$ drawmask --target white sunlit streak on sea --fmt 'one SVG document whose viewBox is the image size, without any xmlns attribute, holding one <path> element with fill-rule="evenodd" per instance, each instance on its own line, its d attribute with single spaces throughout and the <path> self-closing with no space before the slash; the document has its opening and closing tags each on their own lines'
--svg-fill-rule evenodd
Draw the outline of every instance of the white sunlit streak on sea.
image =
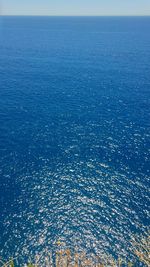
<svg viewBox="0 0 150 267">
<path fill-rule="evenodd" d="M 89 160 L 88 162 L 82 161 L 71 163 L 66 165 L 58 166 L 56 172 L 52 172 L 47 165 L 40 173 L 34 173 L 30 176 L 20 177 L 19 182 L 22 188 L 22 193 L 17 202 L 20 207 L 20 211 L 5 219 L 5 230 L 9 232 L 11 227 L 13 230 L 9 239 L 4 246 L 4 251 L 9 251 L 11 244 L 11 240 L 17 241 L 13 245 L 13 249 L 15 256 L 24 257 L 29 255 L 34 258 L 36 254 L 44 256 L 46 252 L 52 250 L 58 240 L 64 241 L 66 245 L 72 248 L 77 247 L 83 251 L 91 251 L 96 254 L 100 251 L 103 253 L 111 253 L 115 255 L 127 256 L 129 252 L 131 238 L 133 233 L 139 231 L 144 233 L 147 229 L 142 224 L 140 216 L 144 213 L 147 217 L 149 216 L 147 203 L 149 202 L 145 200 L 145 206 L 141 205 L 140 197 L 144 198 L 148 200 L 148 189 L 137 176 L 131 179 L 129 170 L 126 175 L 119 173 L 109 166 L 97 161 Z M 15 223 L 11 224 L 12 218 Z M 114 246 L 110 249 L 112 242 Z M 148 179 L 148 177 L 143 177 L 143 179 Z M 137 214 L 137 207 L 139 212 Z"/>
<path fill-rule="evenodd" d="M 116 165 L 112 164 L 112 160 L 115 153 L 122 154 L 121 140 L 125 141 L 127 147 L 131 148 L 131 154 L 125 154 L 126 157 L 132 157 L 132 147 L 134 146 L 134 153 L 139 156 L 144 145 L 149 137 L 148 133 L 135 126 L 130 122 L 120 122 L 123 129 L 120 131 L 114 127 L 115 123 L 113 120 L 107 121 L 102 125 L 93 121 L 85 123 L 85 125 L 73 122 L 71 126 L 60 117 L 58 133 L 63 138 L 59 140 L 60 151 L 58 157 L 55 162 L 48 158 L 44 158 L 37 156 L 35 152 L 33 157 L 39 160 L 41 167 L 36 170 L 34 162 L 30 162 L 30 168 L 23 165 L 22 170 L 16 160 L 18 157 L 15 152 L 13 156 L 15 164 L 9 169 L 15 171 L 16 181 L 16 185 L 20 192 L 11 205 L 11 212 L 4 219 L 4 241 L 6 238 L 1 254 L 12 257 L 12 255 L 20 258 L 23 262 L 29 259 L 29 254 L 32 259 L 37 255 L 41 255 L 41 263 L 48 251 L 55 250 L 57 241 L 60 240 L 66 243 L 66 247 L 73 248 L 77 248 L 81 251 L 91 252 L 97 254 L 101 253 L 116 256 L 122 256 L 127 257 L 130 253 L 130 241 L 134 234 L 147 232 L 147 224 L 145 220 L 149 221 L 149 187 L 148 189 L 149 179 L 148 174 L 142 173 L 142 163 L 136 171 L 121 162 L 117 161 Z M 40 140 L 49 150 L 49 139 L 52 129 L 46 124 L 37 134 L 33 133 L 34 139 L 28 150 L 29 156 Z M 102 161 L 97 155 L 106 151 L 107 159 Z M 149 157 L 148 148 L 144 149 L 145 157 L 145 163 Z M 62 136 L 61 129 L 70 135 L 68 139 L 66 134 Z M 8 167 L 8 173 L 6 177 L 8 183 L 10 172 Z M 88 149 L 87 156 L 82 154 Z M 23 129 L 27 131 L 27 127 L 23 125 Z M 111 126 L 111 134 L 108 127 L 108 126 Z M 133 132 L 128 132 L 129 128 Z"/>
</svg>

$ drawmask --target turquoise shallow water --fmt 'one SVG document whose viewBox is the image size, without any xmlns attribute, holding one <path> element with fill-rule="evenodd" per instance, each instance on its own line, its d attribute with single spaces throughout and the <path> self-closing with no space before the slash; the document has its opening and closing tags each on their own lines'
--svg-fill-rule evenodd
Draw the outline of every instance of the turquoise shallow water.
<svg viewBox="0 0 150 267">
<path fill-rule="evenodd" d="M 57 240 L 62 240 L 71 248 L 77 247 L 84 251 L 92 252 L 96 254 L 100 251 L 114 255 L 130 255 L 130 240 L 132 236 L 147 231 L 149 224 L 149 194 L 150 114 L 150 66 L 149 62 L 150 54 L 150 17 L 129 17 L 125 18 L 113 17 L 96 18 L 88 17 L 67 18 L 63 17 L 0 17 L 0 170 L 0 255 L 4 257 L 20 255 L 23 262 L 29 254 L 34 258 L 35 254 L 44 254 L 48 250 L 55 249 Z"/>
</svg>

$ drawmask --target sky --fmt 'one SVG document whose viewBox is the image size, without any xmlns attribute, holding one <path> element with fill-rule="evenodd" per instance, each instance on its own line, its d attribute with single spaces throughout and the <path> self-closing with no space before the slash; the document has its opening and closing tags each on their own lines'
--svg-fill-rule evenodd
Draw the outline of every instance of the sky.
<svg viewBox="0 0 150 267">
<path fill-rule="evenodd" d="M 0 14 L 3 15 L 58 15 L 67 16 L 78 15 L 76 16 L 85 15 L 97 16 L 114 15 L 119 15 L 117 16 L 126 15 L 150 15 L 150 0 L 0 0 Z"/>
</svg>

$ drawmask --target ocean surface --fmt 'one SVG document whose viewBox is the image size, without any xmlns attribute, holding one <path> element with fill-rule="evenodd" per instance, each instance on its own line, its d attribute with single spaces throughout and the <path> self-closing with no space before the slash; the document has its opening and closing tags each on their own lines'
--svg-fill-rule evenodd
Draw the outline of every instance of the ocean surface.
<svg viewBox="0 0 150 267">
<path fill-rule="evenodd" d="M 148 230 L 150 212 L 149 208 L 150 146 L 150 17 L 10 17 L 0 17 L 0 256 L 6 259 L 10 256 L 19 256 L 20 262 L 39 254 L 43 257 L 47 251 L 55 250 L 59 239 L 72 249 L 77 248 L 88 253 L 108 253 L 114 256 L 120 255 L 125 257 L 130 255 L 130 241 L 132 236 L 142 234 Z"/>
</svg>

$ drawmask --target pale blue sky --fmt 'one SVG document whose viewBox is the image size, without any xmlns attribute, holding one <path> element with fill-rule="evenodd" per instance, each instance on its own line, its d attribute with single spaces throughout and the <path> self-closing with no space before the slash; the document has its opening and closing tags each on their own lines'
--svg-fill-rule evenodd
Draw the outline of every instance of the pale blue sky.
<svg viewBox="0 0 150 267">
<path fill-rule="evenodd" d="M 0 0 L 0 7 L 2 15 L 150 15 L 150 0 Z"/>
</svg>

